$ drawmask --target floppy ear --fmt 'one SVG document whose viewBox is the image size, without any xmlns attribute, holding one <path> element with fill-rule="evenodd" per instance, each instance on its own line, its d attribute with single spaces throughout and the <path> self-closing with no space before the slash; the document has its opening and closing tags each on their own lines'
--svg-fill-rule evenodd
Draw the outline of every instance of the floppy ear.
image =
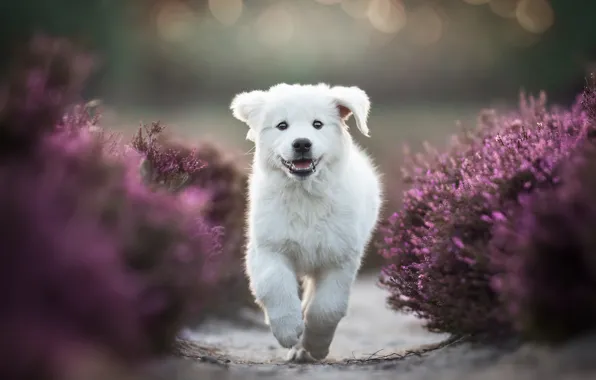
<svg viewBox="0 0 596 380">
<path fill-rule="evenodd" d="M 246 137 L 249 141 L 254 141 L 255 137 L 255 133 L 252 125 L 256 116 L 259 112 L 265 102 L 265 97 L 266 93 L 264 91 L 257 90 L 249 92 L 243 92 L 236 95 L 232 101 L 230 107 L 235 118 L 245 123 L 250 127 Z"/>
<path fill-rule="evenodd" d="M 355 86 L 349 87 L 339 86 L 335 86 L 330 89 L 330 91 L 338 106 L 341 119 L 348 120 L 353 113 L 357 127 L 363 135 L 369 137 L 369 130 L 367 124 L 368 116 L 370 109 L 370 101 L 366 93 L 361 89 Z"/>
</svg>

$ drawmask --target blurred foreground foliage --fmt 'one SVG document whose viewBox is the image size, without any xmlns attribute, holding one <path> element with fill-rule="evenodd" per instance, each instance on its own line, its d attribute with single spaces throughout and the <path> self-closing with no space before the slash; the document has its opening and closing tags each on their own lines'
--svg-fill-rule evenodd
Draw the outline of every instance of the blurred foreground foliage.
<svg viewBox="0 0 596 380">
<path fill-rule="evenodd" d="M 81 102 L 80 93 L 94 60 L 64 40 L 37 36 L 19 56 L 0 89 L 0 205 L 1 251 L 0 280 L 2 284 L 0 326 L 3 343 L 0 353 L 0 378 L 63 379 L 77 371 L 98 370 L 95 361 L 118 368 L 136 365 L 169 354 L 180 331 L 196 316 L 209 311 L 207 305 L 217 298 L 219 275 L 226 264 L 222 253 L 220 229 L 205 217 L 206 193 L 197 187 L 175 194 L 153 190 L 144 184 L 139 170 L 143 157 L 98 123 L 100 115 Z M 186 166 L 200 171 L 204 164 L 191 159 Z M 88 378 L 94 374 L 84 373 L 79 378 Z"/>
</svg>

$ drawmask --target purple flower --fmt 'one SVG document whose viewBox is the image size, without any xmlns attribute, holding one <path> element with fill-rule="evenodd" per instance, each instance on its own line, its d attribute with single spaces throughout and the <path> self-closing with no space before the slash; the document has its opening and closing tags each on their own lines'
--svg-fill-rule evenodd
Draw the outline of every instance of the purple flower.
<svg viewBox="0 0 596 380">
<path fill-rule="evenodd" d="M 589 116 L 591 111 L 580 104 L 593 101 L 589 91 L 568 110 L 547 106 L 545 94 L 535 99 L 521 94 L 519 111 L 502 116 L 491 110 L 480 113 L 477 130 L 463 130 L 445 154 L 428 150 L 425 156 L 406 155 L 407 166 L 404 170 L 405 178 L 412 187 L 404 193 L 402 209 L 386 221 L 382 229 L 383 237 L 379 243 L 379 253 L 389 260 L 380 282 L 390 292 L 389 303 L 396 310 L 411 312 L 426 320 L 426 326 L 432 331 L 460 334 L 491 334 L 510 333 L 513 327 L 509 314 L 503 309 L 499 295 L 492 287 L 493 277 L 501 271 L 490 248 L 496 230 L 515 218 L 524 194 L 532 194 L 541 189 L 552 189 L 560 183 L 558 167 L 585 142 L 593 125 Z"/>
<path fill-rule="evenodd" d="M 204 168 L 207 165 L 197 157 L 196 151 L 192 150 L 175 149 L 169 146 L 160 139 L 162 133 L 165 129 L 165 126 L 158 122 L 154 122 L 149 126 L 145 125 L 140 128 L 131 143 L 131 146 L 144 156 L 145 160 L 142 165 L 143 175 L 148 185 L 156 185 L 164 187 L 170 191 L 176 191 L 184 187 L 186 183 L 195 173 Z"/>
</svg>

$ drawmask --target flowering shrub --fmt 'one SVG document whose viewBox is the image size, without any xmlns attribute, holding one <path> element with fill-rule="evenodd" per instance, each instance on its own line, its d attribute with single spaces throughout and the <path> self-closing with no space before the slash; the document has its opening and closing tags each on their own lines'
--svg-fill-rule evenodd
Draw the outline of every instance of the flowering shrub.
<svg viewBox="0 0 596 380">
<path fill-rule="evenodd" d="M 149 126 L 143 125 L 138 131 L 131 142 L 131 146 L 144 156 L 141 166 L 141 175 L 146 184 L 153 188 L 164 188 L 171 192 L 175 192 L 186 187 L 187 183 L 193 175 L 205 166 L 197 156 L 195 151 L 178 148 L 176 149 L 165 144 L 160 139 L 161 134 L 166 128 L 159 122 L 154 122 Z"/>
<path fill-rule="evenodd" d="M 142 175 L 153 188 L 162 188 L 174 193 L 184 189 L 198 189 L 207 194 L 209 200 L 202 213 L 210 224 L 222 227 L 222 240 L 221 261 L 227 263 L 220 268 L 218 287 L 222 289 L 209 305 L 209 312 L 223 316 L 234 315 L 241 306 L 256 307 L 244 273 L 244 218 L 246 207 L 247 175 L 224 149 L 210 142 L 202 142 L 191 148 L 171 137 L 160 123 L 155 123 L 150 126 L 144 126 L 133 139 L 132 146 L 146 158 L 142 167 Z"/>
<path fill-rule="evenodd" d="M 167 351 L 194 307 L 201 307 L 216 280 L 218 241 L 211 226 L 199 216 L 206 197 L 198 191 L 184 192 L 175 197 L 152 192 L 141 183 L 138 173 L 139 157 L 125 153 L 107 154 L 105 143 L 88 123 L 90 119 L 79 114 L 83 108 L 73 108 L 63 116 L 67 107 L 75 101 L 88 69 L 88 61 L 80 56 L 64 41 L 41 38 L 33 42 L 31 51 L 10 78 L 0 106 L 0 229 L 1 262 L 0 269 L 0 335 L 4 338 L 0 354 L 0 378 L 57 378 L 75 364 L 71 359 L 93 347 L 120 361 L 135 362 Z"/>
<path fill-rule="evenodd" d="M 228 154 L 225 149 L 211 142 L 204 141 L 196 145 L 196 153 L 198 158 L 206 163 L 206 167 L 192 175 L 187 185 L 191 188 L 197 188 L 207 193 L 210 198 L 204 210 L 204 215 L 208 223 L 222 227 L 222 260 L 226 260 L 226 265 L 221 265 L 219 274 L 218 285 L 219 291 L 215 300 L 208 305 L 208 310 L 216 315 L 223 316 L 235 316 L 240 307 L 258 308 L 250 291 L 244 268 L 245 238 L 245 222 L 247 187 L 247 173 L 239 165 L 233 154 Z"/>
<path fill-rule="evenodd" d="M 540 191 L 520 199 L 521 206 L 495 229 L 489 252 L 494 257 L 500 271 L 493 281 L 494 287 L 500 295 L 508 314 L 514 322 L 516 328 L 529 338 L 542 341 L 557 342 L 574 337 L 596 328 L 596 240 L 593 233 L 596 228 L 596 176 L 596 142 L 594 132 L 596 128 L 596 99 L 593 85 L 588 87 L 582 101 L 588 116 L 592 118 L 586 133 L 587 138 L 579 149 L 555 170 L 554 189 L 550 191 Z"/>
<path fill-rule="evenodd" d="M 446 154 L 440 154 L 429 148 L 426 156 L 409 157 L 409 167 L 403 174 L 412 187 L 404 195 L 402 211 L 392 215 L 382 229 L 384 235 L 379 252 L 391 262 L 383 270 L 380 283 L 390 291 L 389 304 L 397 310 L 410 311 L 425 319 L 428 328 L 432 331 L 459 334 L 506 333 L 511 331 L 510 319 L 501 306 L 499 296 L 491 286 L 494 276 L 499 270 L 489 248 L 495 227 L 507 221 L 508 217 L 519 207 L 518 197 L 543 189 L 552 188 L 556 183 L 555 169 L 589 136 L 589 118 L 579 101 L 568 111 L 557 108 L 547 108 L 544 93 L 538 98 L 526 98 L 522 93 L 519 112 L 502 117 L 491 111 L 482 112 L 477 130 L 467 131 L 456 139 Z"/>
<path fill-rule="evenodd" d="M 554 342 L 561 341 L 596 328 L 596 241 L 594 235 L 596 224 L 596 203 L 593 198 L 596 193 L 596 152 L 592 146 L 562 166 L 560 187 L 552 191 L 540 191 L 521 200 L 523 206 L 495 231 L 495 235 L 489 251 L 495 257 L 501 257 L 502 272 L 494 278 L 494 287 L 501 296 L 503 302 L 517 329 L 530 339 Z"/>
<path fill-rule="evenodd" d="M 92 343 L 106 346 L 122 359 L 137 359 L 146 354 L 148 347 L 137 310 L 130 306 L 136 304 L 140 288 L 127 274 L 121 262 L 119 242 L 101 227 L 100 214 L 94 214 L 91 205 L 106 196 L 102 189 L 94 189 L 92 177 L 79 178 L 76 173 L 88 158 L 98 158 L 89 151 L 90 157 L 80 159 L 54 151 L 55 147 L 38 147 L 33 156 L 9 162 L 4 159 L 0 166 L 0 226 L 4 229 L 1 239 L 2 259 L 0 280 L 3 290 L 0 296 L 3 311 L 0 317 L 0 329 L 5 342 L 0 354 L 3 364 L 10 367 L 0 369 L 3 378 L 22 378 L 15 374 L 27 371 L 50 371 L 56 360 L 74 345 Z M 9 377 L 6 371 L 16 371 Z"/>
</svg>

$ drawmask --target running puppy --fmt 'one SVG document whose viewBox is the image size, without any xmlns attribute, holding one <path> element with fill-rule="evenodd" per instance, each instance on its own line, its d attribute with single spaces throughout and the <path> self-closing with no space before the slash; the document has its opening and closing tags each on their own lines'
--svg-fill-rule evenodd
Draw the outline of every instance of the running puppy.
<svg viewBox="0 0 596 380">
<path fill-rule="evenodd" d="M 365 92 L 356 87 L 278 84 L 265 91 L 244 92 L 235 96 L 230 107 L 235 117 L 249 126 L 247 139 L 253 141 L 256 146 L 250 179 L 246 268 L 253 294 L 265 313 L 267 322 L 280 345 L 291 349 L 287 360 L 300 362 L 324 359 L 327 355 L 338 324 L 347 312 L 351 288 L 378 219 L 382 200 L 380 178 L 371 160 L 352 139 L 345 122 L 353 115 L 360 132 L 368 137 L 367 120 L 371 102 Z M 305 291 L 301 301 L 299 295 L 299 279 L 303 281 Z"/>
</svg>

